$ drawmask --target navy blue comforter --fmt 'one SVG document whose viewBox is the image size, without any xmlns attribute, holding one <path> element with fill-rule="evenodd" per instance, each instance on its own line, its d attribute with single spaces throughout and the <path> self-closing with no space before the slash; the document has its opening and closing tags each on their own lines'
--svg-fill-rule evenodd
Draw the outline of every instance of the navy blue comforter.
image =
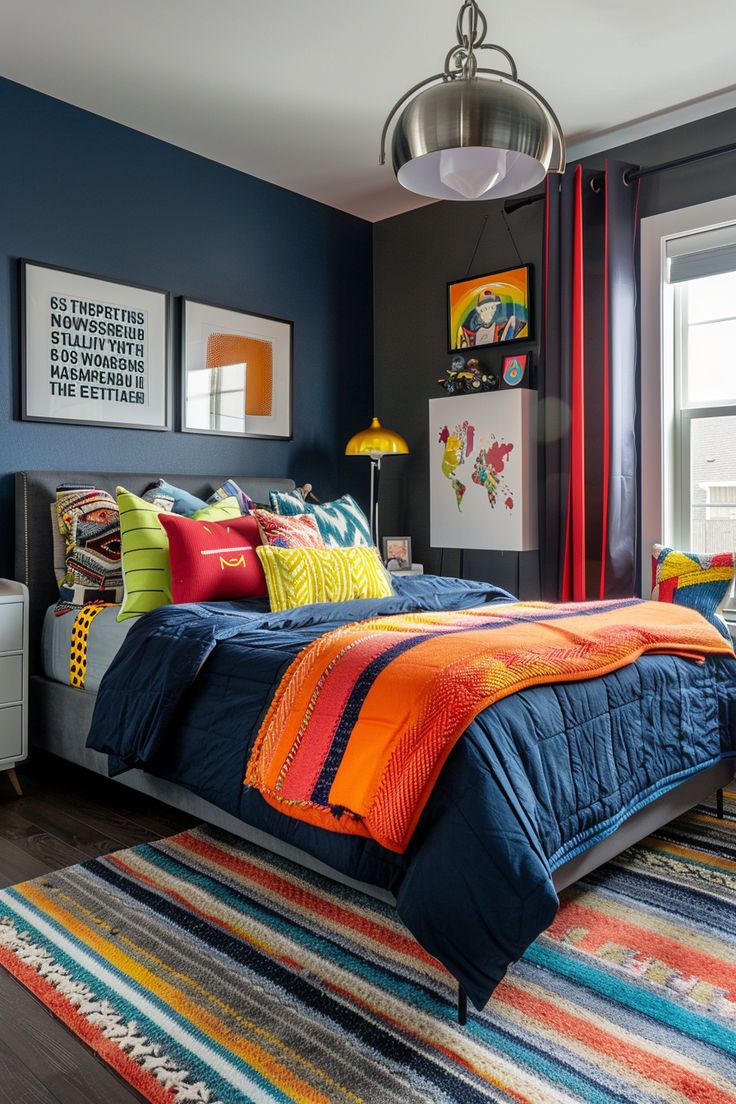
<svg viewBox="0 0 736 1104">
<path fill-rule="evenodd" d="M 490 584 L 426 576 L 397 578 L 395 597 L 269 613 L 259 601 L 172 606 L 148 614 L 135 624 L 100 686 L 88 746 L 109 755 L 111 775 L 137 766 L 176 782 L 245 821 L 300 848 L 350 876 L 394 891 L 400 916 L 419 942 L 459 979 L 478 1008 L 484 1004 L 507 968 L 553 919 L 558 903 L 550 875 L 559 865 L 613 831 L 627 816 L 692 774 L 736 752 L 736 659 L 716 655 L 702 664 L 673 656 L 648 656 L 606 677 L 526 690 L 494 704 L 472 723 L 449 757 L 406 854 L 397 855 L 364 838 L 329 832 L 285 816 L 243 785 L 246 763 L 261 719 L 285 669 L 304 646 L 326 631 L 366 617 L 406 611 L 466 608 L 511 597 Z"/>
</svg>

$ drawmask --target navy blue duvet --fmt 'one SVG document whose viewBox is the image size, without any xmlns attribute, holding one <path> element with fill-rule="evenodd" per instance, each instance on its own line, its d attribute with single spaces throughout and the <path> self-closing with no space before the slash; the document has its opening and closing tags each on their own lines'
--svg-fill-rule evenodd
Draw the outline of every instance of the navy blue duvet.
<svg viewBox="0 0 736 1104">
<path fill-rule="evenodd" d="M 493 585 L 426 576 L 397 578 L 394 598 L 314 606 L 272 614 L 259 601 L 170 606 L 146 615 L 135 624 L 100 686 L 88 746 L 109 755 L 111 775 L 137 766 L 180 784 L 241 819 L 308 852 L 347 875 L 393 890 L 401 918 L 420 943 L 459 979 L 478 1008 L 484 1005 L 511 962 L 551 923 L 559 903 L 550 876 L 559 865 L 613 831 L 627 816 L 697 771 L 736 753 L 736 659 L 712 656 L 703 664 L 672 656 L 648 656 L 601 679 L 529 689 L 495 703 L 472 723 L 449 757 L 406 853 L 398 856 L 370 840 L 313 827 L 277 812 L 243 784 L 247 759 L 261 719 L 285 669 L 303 647 L 324 632 L 365 617 L 426 609 L 459 609 L 511 598 Z"/>
</svg>

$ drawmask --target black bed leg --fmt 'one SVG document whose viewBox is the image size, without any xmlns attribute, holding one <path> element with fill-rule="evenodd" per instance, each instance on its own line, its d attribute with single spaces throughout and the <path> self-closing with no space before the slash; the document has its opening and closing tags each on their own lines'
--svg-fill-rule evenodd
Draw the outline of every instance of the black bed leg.
<svg viewBox="0 0 736 1104">
<path fill-rule="evenodd" d="M 467 1024 L 467 1011 L 468 1005 L 467 998 L 467 994 L 462 985 L 459 985 L 458 990 L 458 1023 L 463 1026 Z"/>
<path fill-rule="evenodd" d="M 724 815 L 724 796 L 723 789 L 718 789 L 716 793 L 717 809 L 717 819 L 723 819 Z"/>
</svg>

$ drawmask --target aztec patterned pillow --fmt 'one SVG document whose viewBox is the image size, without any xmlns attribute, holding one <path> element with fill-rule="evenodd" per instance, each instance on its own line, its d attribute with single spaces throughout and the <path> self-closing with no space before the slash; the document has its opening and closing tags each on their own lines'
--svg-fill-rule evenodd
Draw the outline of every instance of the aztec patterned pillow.
<svg viewBox="0 0 736 1104">
<path fill-rule="evenodd" d="M 153 504 L 159 512 L 171 512 L 185 516 L 192 516 L 196 511 L 205 507 L 208 503 L 187 491 L 170 484 L 162 479 L 158 479 L 147 487 L 142 496 L 143 501 Z"/>
<path fill-rule="evenodd" d="M 255 549 L 261 544 L 258 524 L 252 516 L 237 517 L 231 520 L 209 522 L 162 513 L 159 519 L 168 537 L 172 597 L 173 603 L 202 602 L 266 596 L 266 580 Z"/>
<path fill-rule="evenodd" d="M 265 573 L 271 609 L 275 612 L 315 603 L 335 603 L 361 598 L 379 598 L 393 596 L 393 587 L 376 548 L 361 546 L 341 548 L 308 548 L 286 549 L 262 545 L 257 552 Z"/>
<path fill-rule="evenodd" d="M 307 514 L 292 516 L 282 516 L 266 510 L 256 510 L 255 514 L 264 544 L 285 548 L 325 547 L 325 543 L 320 533 L 315 519 Z"/>
<path fill-rule="evenodd" d="M 172 602 L 168 540 L 158 514 L 167 512 L 118 486 L 117 499 L 120 515 L 121 542 L 123 561 L 124 600 L 117 617 L 119 621 L 145 613 Z M 240 505 L 234 497 L 195 511 L 194 519 L 215 521 L 240 517 Z"/>
<path fill-rule="evenodd" d="M 326 547 L 334 548 L 373 544 L 368 520 L 356 501 L 348 494 L 334 501 L 317 505 L 305 501 L 293 493 L 272 492 L 270 494 L 272 508 L 279 514 L 293 516 L 307 513 L 315 518 Z"/>
<path fill-rule="evenodd" d="M 54 509 L 57 531 L 64 545 L 64 569 L 59 581 L 60 594 L 55 610 L 57 616 L 91 603 L 120 603 L 123 596 L 123 583 L 121 567 L 121 541 L 119 512 L 115 499 L 107 492 L 90 486 L 84 487 L 62 484 L 57 488 Z"/>
<path fill-rule="evenodd" d="M 218 487 L 208 499 L 206 504 L 210 505 L 227 498 L 233 497 L 237 498 L 240 504 L 242 515 L 248 515 L 253 513 L 256 505 L 250 497 L 233 479 L 229 478 L 219 487 Z"/>
<path fill-rule="evenodd" d="M 709 621 L 730 641 L 731 637 L 726 623 L 718 612 L 729 591 L 734 578 L 734 553 L 708 554 L 698 554 L 678 551 L 655 543 L 652 552 L 652 599 L 687 606 L 698 611 Z"/>
</svg>

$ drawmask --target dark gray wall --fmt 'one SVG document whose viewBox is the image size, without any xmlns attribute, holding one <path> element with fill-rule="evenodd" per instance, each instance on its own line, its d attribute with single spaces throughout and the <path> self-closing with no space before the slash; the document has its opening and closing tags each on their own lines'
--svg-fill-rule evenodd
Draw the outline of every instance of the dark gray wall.
<svg viewBox="0 0 736 1104">
<path fill-rule="evenodd" d="M 425 571 L 440 571 L 440 551 L 429 549 L 428 399 L 446 394 L 436 383 L 452 361 L 447 352 L 446 283 L 452 280 L 531 262 L 534 267 L 534 341 L 476 352 L 482 365 L 500 370 L 503 354 L 530 349 L 537 360 L 543 248 L 539 205 L 523 208 L 505 218 L 501 202 L 457 203 L 442 202 L 381 222 L 374 227 L 374 369 L 375 411 L 384 424 L 406 436 L 411 455 L 385 460 L 382 467 L 381 533 L 411 535 L 414 560 L 425 564 Z M 517 561 L 516 553 L 467 552 L 463 571 L 467 577 L 486 578 L 514 590 Z M 536 552 L 520 557 L 526 593 L 536 593 L 538 572 Z M 442 565 L 445 575 L 458 571 L 458 551 L 447 551 Z"/>
<path fill-rule="evenodd" d="M 736 194 L 736 155 L 730 154 L 725 156 L 695 163 L 642 179 L 640 197 L 640 218 Z M 643 167 L 657 164 L 736 142 L 736 110 L 732 110 L 614 149 L 608 155 Z M 592 164 L 601 164 L 605 161 L 606 153 L 591 159 Z"/>
<path fill-rule="evenodd" d="M 542 326 L 541 295 L 544 204 L 526 206 L 504 218 L 502 200 L 483 203 L 439 203 L 380 222 L 374 229 L 374 409 L 383 422 L 408 438 L 410 456 L 384 462 L 381 495 L 381 532 L 412 535 L 415 560 L 425 563 L 425 570 L 440 570 L 440 551 L 429 547 L 428 399 L 445 393 L 435 384 L 450 364 L 446 351 L 446 283 L 464 275 L 495 271 L 519 263 L 519 258 L 535 265 L 534 342 L 529 345 L 538 361 L 538 341 Z M 730 155 L 642 180 L 639 211 L 641 217 L 736 193 L 736 156 Z M 644 167 L 736 141 L 736 111 L 729 111 L 589 158 L 590 165 L 601 166 L 608 156 Z M 515 588 L 516 553 L 468 552 L 465 559 L 465 574 Z M 526 598 L 537 595 L 538 569 L 536 552 L 521 555 L 521 591 Z M 479 359 L 497 367 L 505 352 L 526 347 L 519 345 L 486 352 Z M 445 574 L 457 570 L 458 553 L 447 552 L 444 561 Z M 486 218 L 485 228 L 473 260 L 473 253 Z"/>
</svg>

